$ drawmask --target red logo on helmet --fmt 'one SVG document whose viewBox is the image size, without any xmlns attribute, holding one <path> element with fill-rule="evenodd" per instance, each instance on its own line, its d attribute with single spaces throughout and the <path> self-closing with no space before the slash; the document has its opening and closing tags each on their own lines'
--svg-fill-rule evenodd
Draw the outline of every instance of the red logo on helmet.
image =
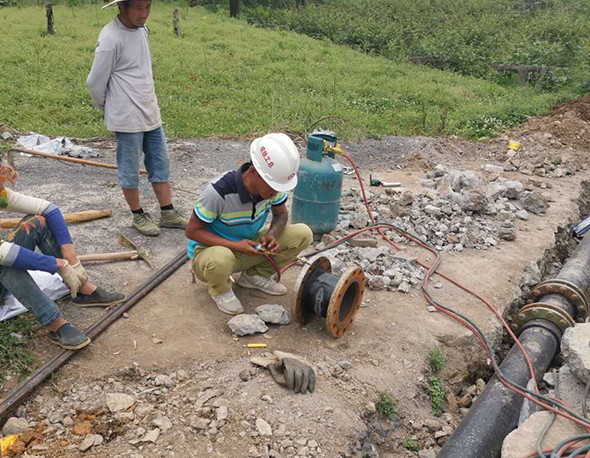
<svg viewBox="0 0 590 458">
<path fill-rule="evenodd" d="M 297 174 L 293 173 L 290 175 L 289 174 L 288 180 L 290 180 Z"/>
<path fill-rule="evenodd" d="M 263 146 L 260 151 L 261 151 L 261 154 L 265 161 L 268 167 L 271 168 L 274 166 L 274 163 L 270 157 L 270 156 L 266 150 L 267 149 Z"/>
</svg>

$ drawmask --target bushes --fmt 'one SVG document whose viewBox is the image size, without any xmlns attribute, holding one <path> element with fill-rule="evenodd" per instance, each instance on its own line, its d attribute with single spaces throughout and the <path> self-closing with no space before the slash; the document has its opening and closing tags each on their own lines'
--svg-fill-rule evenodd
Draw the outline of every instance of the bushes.
<svg viewBox="0 0 590 458">
<path fill-rule="evenodd" d="M 326 0 L 322 3 L 308 1 L 306 6 L 298 9 L 293 8 L 293 0 L 283 0 L 284 8 L 270 7 L 267 0 L 246 0 L 245 15 L 249 23 L 260 26 L 286 29 L 318 38 L 326 38 L 337 43 L 398 60 L 411 56 L 439 57 L 438 67 L 477 77 L 496 78 L 492 63 L 505 63 L 529 65 L 541 65 L 564 68 L 577 67 L 588 57 L 584 52 L 590 42 L 590 29 L 587 25 L 590 18 L 590 8 L 587 2 L 580 0 L 542 0 L 395 0 Z M 552 88 L 568 81 L 563 78 L 554 78 L 545 88 Z"/>
</svg>

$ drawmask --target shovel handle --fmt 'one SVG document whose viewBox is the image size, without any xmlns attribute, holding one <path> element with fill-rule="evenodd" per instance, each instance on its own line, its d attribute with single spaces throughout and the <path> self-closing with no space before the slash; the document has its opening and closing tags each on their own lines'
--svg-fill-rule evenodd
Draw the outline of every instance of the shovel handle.
<svg viewBox="0 0 590 458">
<path fill-rule="evenodd" d="M 137 251 L 130 251 L 126 252 L 110 253 L 97 254 L 81 255 L 77 257 L 81 262 L 96 261 L 104 261 L 127 260 L 132 260 L 139 259 L 139 255 Z"/>
</svg>

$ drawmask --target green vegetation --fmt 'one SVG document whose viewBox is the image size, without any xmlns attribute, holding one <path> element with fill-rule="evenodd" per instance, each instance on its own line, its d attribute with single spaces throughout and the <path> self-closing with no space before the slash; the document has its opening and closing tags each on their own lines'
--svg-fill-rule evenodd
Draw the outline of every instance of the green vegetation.
<svg viewBox="0 0 590 458">
<path fill-rule="evenodd" d="M 441 379 L 437 377 L 431 377 L 428 382 L 427 393 L 430 398 L 432 410 L 434 415 L 441 415 L 444 402 L 445 390 Z"/>
<path fill-rule="evenodd" d="M 395 407 L 396 403 L 395 398 L 386 390 L 384 390 L 379 393 L 379 399 L 375 406 L 378 413 L 393 422 L 394 422 L 396 418 L 395 411 Z"/>
<path fill-rule="evenodd" d="M 404 444 L 404 448 L 410 451 L 417 452 L 420 450 L 420 447 L 416 441 L 409 437 L 407 437 Z"/>
<path fill-rule="evenodd" d="M 334 130 L 343 138 L 350 140 L 387 135 L 458 135 L 468 138 L 489 136 L 523 121 L 526 117 L 546 112 L 558 102 L 577 97 L 578 91 L 567 86 L 549 94 L 536 87 L 502 86 L 494 82 L 378 57 L 290 32 L 261 29 L 229 18 L 225 10 L 215 14 L 202 7 L 184 9 L 183 4 L 155 2 L 148 22 L 157 94 L 161 105 L 165 128 L 169 137 L 242 137 L 275 130 L 303 133 L 318 127 Z M 114 10 L 100 10 L 100 4 L 71 6 L 66 3 L 54 4 L 55 35 L 46 35 L 45 6 L 0 8 L 0 69 L 0 122 L 20 130 L 78 137 L 107 136 L 100 111 L 93 109 L 85 84 L 99 30 L 116 15 Z M 180 7 L 182 39 L 174 37 L 171 24 L 172 10 Z M 376 24 L 370 30 L 380 30 Z"/>
<path fill-rule="evenodd" d="M 398 61 L 411 57 L 428 58 L 430 65 L 468 75 L 499 80 L 506 76 L 491 69 L 494 63 L 550 66 L 556 70 L 534 81 L 541 87 L 550 88 L 566 83 L 577 85 L 583 91 L 588 91 L 590 39 L 590 3 L 586 0 L 333 0 L 309 1 L 306 7 L 297 9 L 292 6 L 280 8 L 275 6 L 293 4 L 294 0 L 276 3 L 270 8 L 267 0 L 244 0 L 249 7 L 245 9 L 249 22 L 258 26 L 290 30 L 317 38 L 323 38 Z"/>
<path fill-rule="evenodd" d="M 437 347 L 429 350 L 428 355 L 429 365 L 431 369 L 434 373 L 442 371 L 444 369 L 445 361 L 445 356 L 443 352 L 440 348 Z"/>
<path fill-rule="evenodd" d="M 21 379 L 29 375 L 34 365 L 35 357 L 28 348 L 27 343 L 33 334 L 34 328 L 36 322 L 31 314 L 27 313 L 14 318 L 0 323 L 0 367 L 2 367 L 2 371 L 0 371 L 0 384 L 8 372 L 14 372 L 18 374 Z"/>
</svg>

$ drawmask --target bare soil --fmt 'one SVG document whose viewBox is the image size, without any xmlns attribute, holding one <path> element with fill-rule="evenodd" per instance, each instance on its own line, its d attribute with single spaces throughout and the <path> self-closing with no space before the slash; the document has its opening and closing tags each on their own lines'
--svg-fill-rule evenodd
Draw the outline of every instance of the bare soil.
<svg viewBox="0 0 590 458">
<path fill-rule="evenodd" d="M 439 345 L 448 357 L 442 377 L 448 390 L 458 395 L 463 387 L 490 373 L 482 352 L 469 331 L 440 314 L 429 312 L 422 294 L 415 290 L 408 294 L 366 291 L 365 301 L 350 332 L 338 341 L 327 334 L 320 318 L 303 328 L 296 324 L 272 328 L 263 336 L 235 339 L 226 325 L 229 317 L 219 312 L 208 296 L 204 284 L 192 284 L 188 263 L 110 328 L 38 391 L 45 397 L 56 396 L 55 389 L 66 392 L 71 386 L 102 385 L 134 365 L 150 373 L 169 374 L 184 368 L 195 377 L 191 390 L 198 392 L 203 383 L 212 379 L 223 385 L 230 404 L 230 423 L 223 429 L 225 438 L 221 443 L 203 435 L 186 434 L 181 411 L 168 411 L 175 429 L 138 452 L 146 456 L 206 456 L 213 450 L 229 457 L 248 456 L 251 445 L 260 446 L 260 438 L 240 435 L 240 421 L 250 415 L 264 418 L 274 427 L 283 423 L 294 438 L 304 436 L 321 444 L 316 456 L 337 457 L 349 452 L 348 446 L 366 426 L 367 403 L 376 401 L 379 390 L 390 389 L 397 401 L 398 421 L 388 436 L 374 442 L 382 457 L 416 456 L 403 448 L 406 438 L 415 436 L 420 446 L 440 446 L 445 438 L 435 441 L 423 424 L 433 417 L 424 386 L 429 375 L 427 351 Z M 343 145 L 360 167 L 366 184 L 370 173 L 385 181 L 400 181 L 407 190 L 420 190 L 419 180 L 438 163 L 461 170 L 479 170 L 483 164 L 501 164 L 507 149 L 507 138 L 521 141 L 523 154 L 565 154 L 574 158 L 579 171 L 572 177 L 535 179 L 553 184 L 542 192 L 552 200 L 546 215 L 519 222 L 516 240 L 484 251 L 467 249 L 460 253 L 446 253 L 440 270 L 491 301 L 504 314 L 508 313 L 528 269 L 555 247 L 555 230 L 579 217 L 577 203 L 583 180 L 590 178 L 587 171 L 590 148 L 590 97 L 558 106 L 546 116 L 531 119 L 523 125 L 496 138 L 478 143 L 449 138 L 388 138 Z M 112 170 L 68 165 L 47 159 L 16 157 L 19 179 L 15 188 L 58 204 L 64 212 L 106 208 L 114 210 L 111 218 L 70 226 L 79 254 L 119 251 L 117 239 L 121 233 L 150 250 L 156 269 L 164 265 L 186 246 L 182 231 L 165 229 L 157 239 L 140 236 L 130 226 L 130 217 Z M 239 166 L 248 156 L 248 141 L 188 140 L 169 140 L 173 174 L 174 204 L 187 217 L 202 185 L 221 172 Z M 319 367 L 350 359 L 352 366 L 345 380 L 319 371 L 317 390 L 312 396 L 295 395 L 275 385 L 265 372 L 244 383 L 237 374 L 250 366 L 249 356 L 262 351 L 243 348 L 250 342 L 267 343 L 269 351 L 280 350 L 301 354 Z M 87 266 L 92 282 L 128 294 L 153 273 L 144 262 L 91 263 Z M 444 287 L 435 291 L 437 300 L 470 317 L 499 344 L 503 334 L 496 320 L 481 302 L 438 277 Z M 121 437 L 82 453 L 56 441 L 46 443 L 51 447 L 42 456 L 131 456 L 135 448 Z M 103 309 L 81 309 L 64 300 L 59 305 L 68 319 L 83 329 L 105 315 Z M 264 303 L 291 304 L 294 292 L 276 299 L 235 287 L 248 313 Z M 35 343 L 40 362 L 51 357 L 56 351 L 41 330 Z M 101 161 L 114 163 L 114 139 L 104 139 L 86 145 L 100 145 Z M 145 209 L 157 215 L 157 205 L 146 179 L 142 178 L 141 190 Z M 401 256 L 430 262 L 433 258 L 416 248 L 404 247 Z M 300 270 L 296 266 L 285 275 L 283 283 L 291 288 Z M 503 172 L 504 177 L 525 182 L 530 178 L 516 172 Z M 13 387 L 14 379 L 0 387 L 2 397 Z M 447 421 L 453 428 L 461 419 L 455 411 Z M 356 180 L 347 175 L 344 187 L 358 187 Z M 39 406 L 31 401 L 26 408 L 32 413 Z M 261 400 L 262 395 L 271 395 L 273 404 Z M 173 390 L 167 396 L 183 395 L 183 391 Z M 197 378 L 201 367 L 206 377 Z"/>
</svg>

